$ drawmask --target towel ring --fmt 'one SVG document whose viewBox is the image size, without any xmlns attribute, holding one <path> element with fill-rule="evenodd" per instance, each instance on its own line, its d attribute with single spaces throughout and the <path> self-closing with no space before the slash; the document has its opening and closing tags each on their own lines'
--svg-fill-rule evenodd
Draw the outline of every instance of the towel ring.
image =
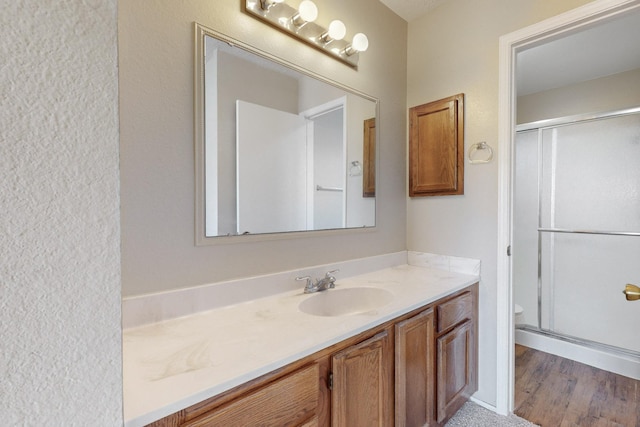
<svg viewBox="0 0 640 427">
<path fill-rule="evenodd" d="M 468 152 L 469 162 L 472 164 L 489 163 L 493 158 L 493 149 L 486 142 L 482 141 L 474 144 L 470 147 Z M 472 158 L 476 151 L 487 151 L 485 158 L 476 159 Z"/>
<path fill-rule="evenodd" d="M 357 160 L 351 162 L 351 166 L 349 168 L 349 176 L 352 177 L 357 176 L 361 176 L 362 174 L 362 167 L 359 161 Z"/>
</svg>

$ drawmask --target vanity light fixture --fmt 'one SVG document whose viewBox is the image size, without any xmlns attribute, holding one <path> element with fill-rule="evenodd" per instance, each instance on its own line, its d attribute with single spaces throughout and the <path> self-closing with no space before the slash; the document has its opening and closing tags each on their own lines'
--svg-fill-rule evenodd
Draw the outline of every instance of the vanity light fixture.
<svg viewBox="0 0 640 427">
<path fill-rule="evenodd" d="M 276 28 L 301 41 L 314 47 L 328 55 L 333 57 L 356 69 L 359 61 L 359 54 L 367 50 L 369 44 L 366 36 L 362 33 L 358 33 L 353 37 L 353 41 L 343 40 L 347 33 L 345 24 L 340 20 L 334 20 L 329 23 L 328 28 L 323 27 L 315 22 L 318 16 L 318 8 L 312 0 L 302 0 L 296 8 L 287 3 L 297 0 L 245 0 L 245 11 L 252 16 Z"/>
<path fill-rule="evenodd" d="M 281 3 L 285 0 L 260 0 L 260 6 L 262 10 L 267 11 L 273 6 L 279 3 Z"/>
</svg>

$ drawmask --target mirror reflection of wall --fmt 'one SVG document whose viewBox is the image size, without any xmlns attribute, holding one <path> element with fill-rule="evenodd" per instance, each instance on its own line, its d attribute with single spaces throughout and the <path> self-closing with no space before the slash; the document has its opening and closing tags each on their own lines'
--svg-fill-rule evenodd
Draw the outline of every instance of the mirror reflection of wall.
<svg viewBox="0 0 640 427">
<path fill-rule="evenodd" d="M 204 36 L 204 117 L 205 197 L 206 237 L 375 226 L 375 199 L 363 197 L 362 177 L 349 176 L 347 165 L 354 161 L 363 162 L 363 121 L 376 115 L 376 102 L 372 99 L 302 73 L 210 36 Z"/>
</svg>

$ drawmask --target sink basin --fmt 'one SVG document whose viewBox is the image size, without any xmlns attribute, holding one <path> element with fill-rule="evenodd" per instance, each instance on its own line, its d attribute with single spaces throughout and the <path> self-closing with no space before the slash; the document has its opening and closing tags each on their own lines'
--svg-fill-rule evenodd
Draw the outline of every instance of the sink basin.
<svg viewBox="0 0 640 427">
<path fill-rule="evenodd" d="M 299 310 L 308 314 L 327 317 L 334 316 L 353 315 L 367 312 L 381 307 L 389 303 L 393 298 L 393 294 L 386 290 L 378 288 L 368 287 L 356 287 L 358 288 L 331 289 L 320 292 L 306 299 L 299 304 Z"/>
</svg>

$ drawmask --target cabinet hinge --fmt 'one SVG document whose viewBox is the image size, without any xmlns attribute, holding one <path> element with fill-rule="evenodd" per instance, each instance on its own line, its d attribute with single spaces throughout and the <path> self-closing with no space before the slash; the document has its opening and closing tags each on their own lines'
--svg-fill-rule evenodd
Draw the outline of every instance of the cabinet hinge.
<svg viewBox="0 0 640 427">
<path fill-rule="evenodd" d="M 511 245 L 508 245 L 507 250 L 507 256 L 511 256 Z"/>
<path fill-rule="evenodd" d="M 333 373 L 329 373 L 327 382 L 328 388 L 329 390 L 333 390 Z"/>
</svg>

